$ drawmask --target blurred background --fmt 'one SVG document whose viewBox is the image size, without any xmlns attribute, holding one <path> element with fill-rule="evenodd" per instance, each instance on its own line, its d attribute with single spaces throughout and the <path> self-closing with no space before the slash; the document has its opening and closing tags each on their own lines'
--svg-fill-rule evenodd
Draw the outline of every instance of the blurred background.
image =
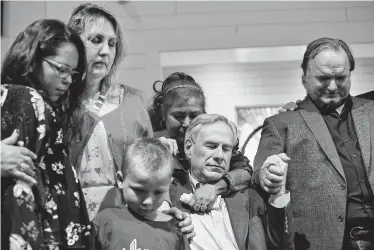
<svg viewBox="0 0 374 250">
<path fill-rule="evenodd" d="M 368 1 L 208 1 L 95 1 L 96 4 L 103 5 L 112 11 L 121 23 L 127 45 L 126 56 L 116 75 L 114 80 L 142 90 L 146 101 L 150 100 L 153 94 L 152 85 L 154 81 L 165 79 L 171 72 L 180 71 L 190 74 L 203 86 L 207 99 L 207 112 L 223 114 L 238 125 L 241 145 L 246 144 L 245 153 L 252 162 L 256 151 L 264 118 L 277 112 L 278 108 L 287 102 L 301 99 L 306 95 L 301 83 L 301 60 L 307 44 L 317 38 L 325 36 L 344 39 L 352 48 L 358 65 L 353 73 L 351 94 L 357 95 L 374 89 L 374 1 Z M 85 1 L 1 1 L 1 54 L 2 58 L 17 34 L 34 21 L 43 18 L 52 18 L 67 21 L 73 9 Z"/>
</svg>

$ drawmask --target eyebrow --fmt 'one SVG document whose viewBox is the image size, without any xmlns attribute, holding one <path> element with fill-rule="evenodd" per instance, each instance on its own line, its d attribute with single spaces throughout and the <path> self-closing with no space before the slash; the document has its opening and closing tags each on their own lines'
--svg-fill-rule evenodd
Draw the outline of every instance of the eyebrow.
<svg viewBox="0 0 374 250">
<path fill-rule="evenodd" d="M 98 36 L 103 37 L 106 35 L 100 32 L 93 32 L 91 33 L 87 33 L 87 38 L 91 39 L 92 38 Z M 116 36 L 111 36 L 110 35 L 109 40 L 113 39 L 118 40 L 117 36 L 115 35 Z"/>
</svg>

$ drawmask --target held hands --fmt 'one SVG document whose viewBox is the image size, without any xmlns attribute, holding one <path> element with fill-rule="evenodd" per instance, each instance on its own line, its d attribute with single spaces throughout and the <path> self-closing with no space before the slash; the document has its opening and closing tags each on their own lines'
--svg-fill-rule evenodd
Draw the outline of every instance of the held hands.
<svg viewBox="0 0 374 250">
<path fill-rule="evenodd" d="M 161 138 L 158 138 L 164 146 L 165 145 L 169 150 L 171 154 L 172 153 L 173 156 L 176 156 L 178 152 L 178 147 L 176 141 L 176 140 L 164 137 L 159 137 Z"/>
<path fill-rule="evenodd" d="M 288 167 L 288 163 L 290 159 L 285 153 L 281 153 L 281 154 L 269 156 L 263 164 L 259 174 L 261 187 L 267 192 L 271 194 L 285 194 L 286 192 L 285 186 L 286 182 L 286 176 Z"/>
<path fill-rule="evenodd" d="M 1 141 L 1 177 L 13 177 L 18 180 L 21 180 L 30 185 L 36 184 L 36 181 L 33 177 L 35 168 L 33 162 L 37 157 L 33 152 L 26 148 L 22 147 L 23 143 L 22 142 L 17 142 L 18 139 L 19 134 L 17 130 L 14 130 L 11 136 Z M 12 146 L 17 143 L 20 146 Z"/>
</svg>

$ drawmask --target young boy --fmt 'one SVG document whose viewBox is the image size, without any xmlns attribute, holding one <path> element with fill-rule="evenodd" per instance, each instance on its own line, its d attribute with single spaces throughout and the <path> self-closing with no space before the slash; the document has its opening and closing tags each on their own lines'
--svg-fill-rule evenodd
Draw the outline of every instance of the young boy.
<svg viewBox="0 0 374 250">
<path fill-rule="evenodd" d="M 95 232 L 95 241 L 96 249 L 115 250 L 172 250 L 176 249 L 181 250 L 190 249 L 187 238 L 180 231 L 176 226 L 177 221 L 170 216 L 157 211 L 165 199 L 170 187 L 173 169 L 174 160 L 168 149 L 156 138 L 144 138 L 131 145 L 126 149 L 122 166 L 120 171 L 116 175 L 118 186 L 122 191 L 123 197 L 127 204 L 117 208 L 108 208 L 103 210 L 97 214 L 93 221 Z"/>
</svg>

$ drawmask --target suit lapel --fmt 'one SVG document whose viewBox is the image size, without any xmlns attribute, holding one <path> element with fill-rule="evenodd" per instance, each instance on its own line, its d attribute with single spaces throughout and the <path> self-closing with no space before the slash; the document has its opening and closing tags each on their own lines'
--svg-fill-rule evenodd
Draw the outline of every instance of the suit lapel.
<svg viewBox="0 0 374 250">
<path fill-rule="evenodd" d="M 340 160 L 334 143 L 327 127 L 323 118 L 319 112 L 312 112 L 301 109 L 300 113 L 307 125 L 310 129 L 325 154 L 332 164 L 344 181 L 346 181 L 343 168 Z"/>
<path fill-rule="evenodd" d="M 364 109 L 360 108 L 357 108 L 352 110 L 352 115 L 356 132 L 357 133 L 358 141 L 360 146 L 361 152 L 366 169 L 370 168 L 369 167 L 370 161 L 370 147 L 371 142 L 370 138 L 366 138 L 371 135 L 370 130 L 370 123 L 369 114 L 366 113 Z"/>
<path fill-rule="evenodd" d="M 246 209 L 248 206 L 248 192 L 237 192 L 235 196 L 227 198 L 225 200 L 230 218 L 231 226 L 239 249 L 245 249 L 245 245 L 248 233 L 249 219 L 249 215 Z"/>
</svg>

